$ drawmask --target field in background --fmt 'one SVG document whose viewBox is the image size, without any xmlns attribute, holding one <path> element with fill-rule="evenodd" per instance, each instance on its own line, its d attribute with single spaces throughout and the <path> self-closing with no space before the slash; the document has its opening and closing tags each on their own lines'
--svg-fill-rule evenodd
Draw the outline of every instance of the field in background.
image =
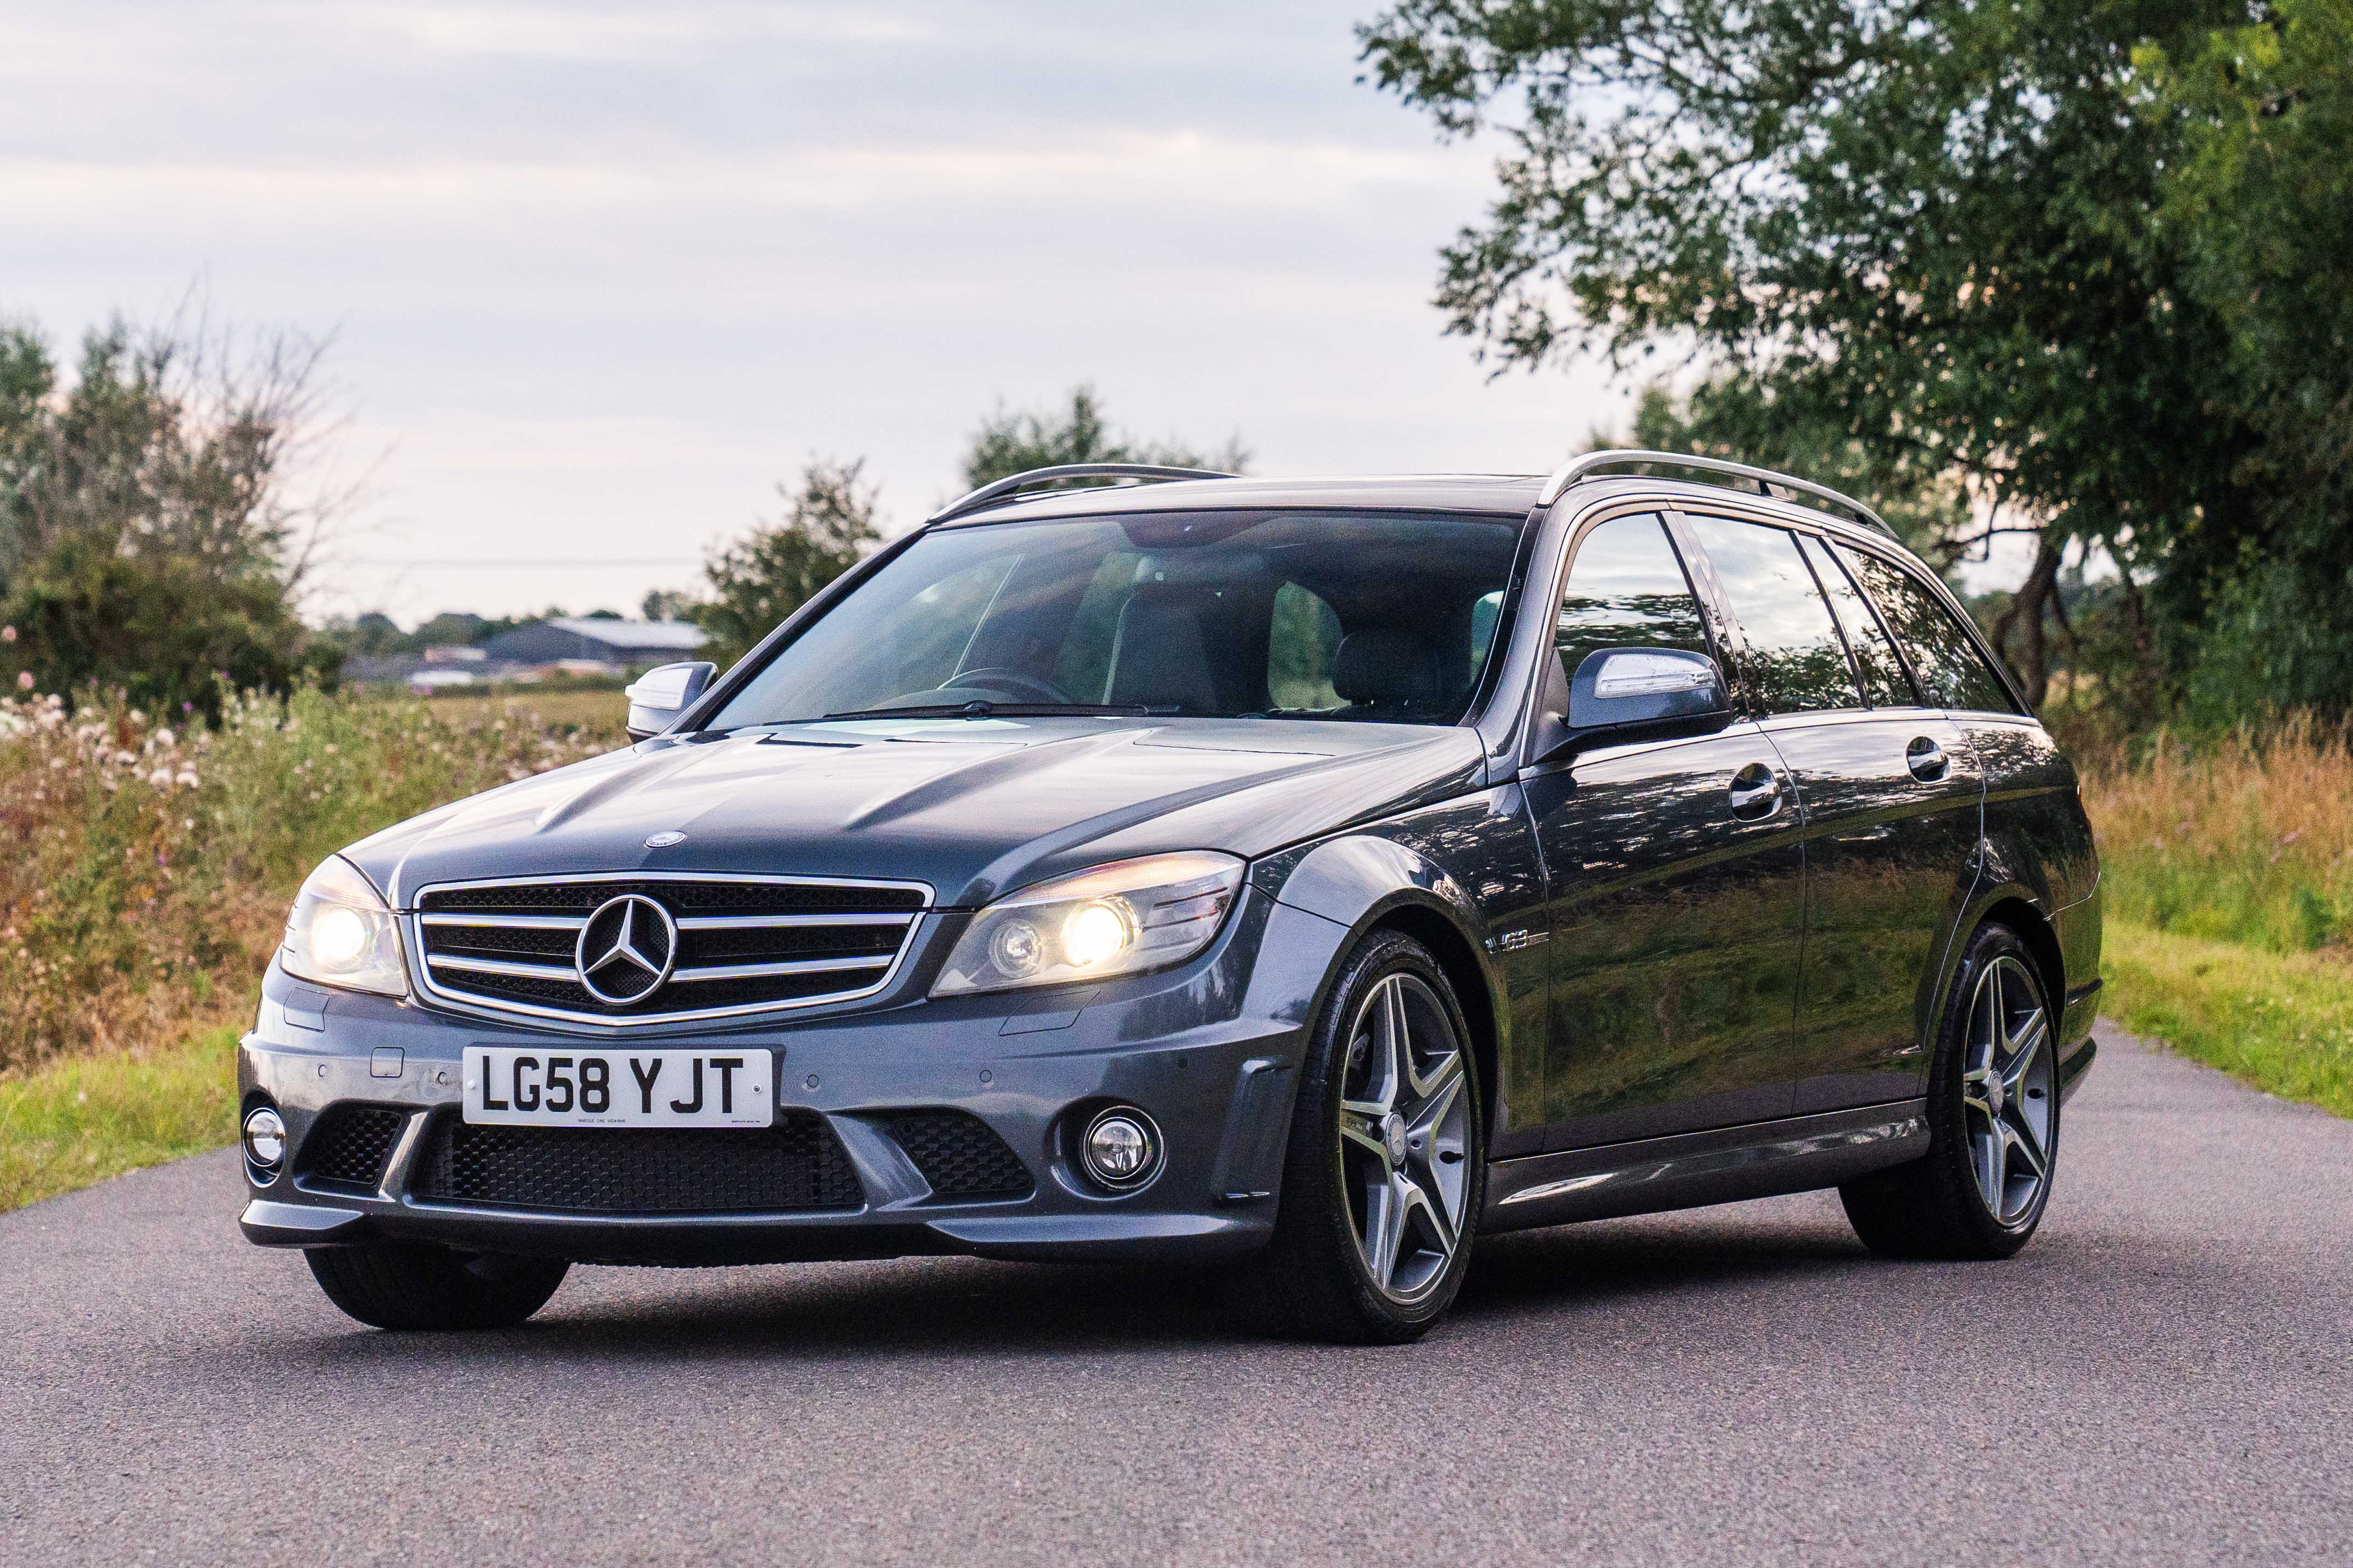
<svg viewBox="0 0 2353 1568">
<path fill-rule="evenodd" d="M 2281 1095 L 2311 1101 L 2353 1117 L 2353 752 L 2347 734 L 2294 721 L 2261 740 L 2245 731 L 2193 746 L 2160 734 L 2131 761 L 2120 750 L 2087 759 L 2085 798 L 2103 853 L 2107 988 L 2101 1008 L 2123 1026 Z"/>
<path fill-rule="evenodd" d="M 48 701 L 0 702 L 0 828 L 14 851 L 0 866 L 0 952 L 16 982 L 0 994 L 0 1209 L 230 1138 L 229 1057 L 297 885 L 318 859 L 370 831 L 452 799 L 618 745 L 621 700 L 607 691 L 417 699 L 300 694 L 290 703 L 233 703 L 221 731 L 188 733 L 118 705 L 69 711 Z M 2268 1089 L 2353 1115 L 2353 760 L 2344 736 L 2292 725 L 2261 746 L 2243 737 L 2191 749 L 2162 739 L 2134 758 L 2116 751 L 2089 761 L 2085 795 L 2105 855 L 2110 1016 Z"/>
</svg>

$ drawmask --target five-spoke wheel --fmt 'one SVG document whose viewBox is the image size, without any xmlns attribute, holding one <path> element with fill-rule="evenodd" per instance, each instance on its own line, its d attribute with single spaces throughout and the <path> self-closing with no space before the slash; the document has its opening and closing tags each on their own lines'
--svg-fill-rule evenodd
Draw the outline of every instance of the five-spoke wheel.
<svg viewBox="0 0 2353 1568">
<path fill-rule="evenodd" d="M 1273 1240 L 1264 1261 L 1272 1303 L 1295 1328 L 1316 1337 L 1361 1343 L 1396 1343 L 1417 1337 L 1447 1308 L 1461 1285 L 1484 1191 L 1484 1132 L 1480 1073 L 1468 1023 L 1447 973 L 1425 946 L 1400 931 L 1377 931 L 1348 955 L 1317 1017 L 1301 1074 Z"/>
<path fill-rule="evenodd" d="M 1989 922 L 1970 937 L 1937 1028 L 1927 1088 L 1928 1148 L 1921 1159 L 1861 1178 L 1840 1189 L 1849 1217 L 1866 1246 L 1893 1257 L 1993 1259 L 2011 1256 L 2030 1238 L 2044 1213 L 2055 1172 L 2060 1126 L 2055 1017 L 2036 957 L 2014 931 Z"/>
<path fill-rule="evenodd" d="M 2014 1224 L 2033 1209 L 2048 1177 L 2055 1100 L 2050 1022 L 2032 973 L 2014 956 L 1995 958 L 1979 975 L 1970 1012 L 1967 1065 L 1962 1076 L 1962 1096 L 1973 1170 L 1989 1211 L 1999 1224 Z"/>
<path fill-rule="evenodd" d="M 1464 1053 L 1446 1007 L 1426 982 L 1408 971 L 1382 977 L 1366 996 L 1351 1033 L 1337 1122 L 1346 1193 L 1359 1255 L 1375 1286 L 1399 1302 L 1415 1300 L 1443 1275 L 1461 1244 L 1466 1192 L 1465 1142 L 1471 1114 L 1464 1097 Z"/>
</svg>

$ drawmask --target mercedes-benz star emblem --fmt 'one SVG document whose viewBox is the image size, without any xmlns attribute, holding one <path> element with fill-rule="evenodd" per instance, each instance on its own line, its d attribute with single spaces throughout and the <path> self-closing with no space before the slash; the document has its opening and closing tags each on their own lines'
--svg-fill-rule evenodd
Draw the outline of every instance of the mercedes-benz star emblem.
<svg viewBox="0 0 2353 1568">
<path fill-rule="evenodd" d="M 660 848 L 671 847 L 683 842 L 688 837 L 685 833 L 674 830 L 668 830 L 653 834 L 645 839 L 644 844 L 647 848 Z"/>
<path fill-rule="evenodd" d="M 675 921 L 660 904 L 643 895 L 628 894 L 607 900 L 588 917 L 575 944 L 575 964 L 580 983 L 595 997 L 611 1005 L 627 1005 L 645 999 L 668 979 L 676 957 L 679 932 Z"/>
</svg>

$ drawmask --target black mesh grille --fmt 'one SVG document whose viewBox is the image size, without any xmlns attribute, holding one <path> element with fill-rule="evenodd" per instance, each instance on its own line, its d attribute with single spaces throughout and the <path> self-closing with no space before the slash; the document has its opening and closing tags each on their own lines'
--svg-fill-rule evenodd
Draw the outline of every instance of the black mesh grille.
<svg viewBox="0 0 2353 1568">
<path fill-rule="evenodd" d="M 1034 1185 L 1027 1168 L 999 1136 L 978 1118 L 962 1111 L 942 1110 L 904 1112 L 889 1118 L 884 1127 L 917 1166 L 938 1196 L 972 1198 L 1026 1196 Z"/>
<path fill-rule="evenodd" d="M 340 1105 L 325 1110 L 304 1141 L 297 1172 L 300 1184 L 375 1190 L 382 1180 L 385 1165 L 406 1123 L 407 1112 L 391 1107 Z"/>
<path fill-rule="evenodd" d="M 490 1003 L 625 1019 L 804 1002 L 866 992 L 879 983 L 911 936 L 928 899 L 921 889 L 840 885 L 647 879 L 427 889 L 417 902 L 420 917 L 472 916 L 485 921 L 556 919 L 560 926 L 419 923 L 420 943 L 434 986 L 441 992 Z M 611 899 L 632 894 L 652 899 L 678 921 L 770 916 L 873 917 L 873 923 L 694 928 L 679 929 L 671 978 L 645 997 L 620 1005 L 603 1001 L 580 985 L 575 967 L 581 922 Z M 699 968 L 809 963 L 840 965 L 804 973 L 702 978 L 691 973 Z M 548 973 L 504 974 L 457 966 L 465 960 L 544 967 Z M 608 975 L 605 990 L 625 993 Z"/>
<path fill-rule="evenodd" d="M 759 1130 L 607 1130 L 478 1126 L 444 1119 L 429 1135 L 413 1190 L 418 1198 L 439 1203 L 617 1215 L 788 1211 L 857 1207 L 864 1196 L 846 1152 L 824 1117 L 788 1110 L 770 1128 Z"/>
</svg>

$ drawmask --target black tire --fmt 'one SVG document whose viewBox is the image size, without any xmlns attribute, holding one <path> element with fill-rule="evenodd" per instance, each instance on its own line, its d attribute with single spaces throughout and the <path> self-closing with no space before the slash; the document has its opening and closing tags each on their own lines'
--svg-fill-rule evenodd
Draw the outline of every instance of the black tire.
<svg viewBox="0 0 2353 1568">
<path fill-rule="evenodd" d="M 1259 1274 L 1262 1299 L 1289 1330 L 1306 1337 L 1343 1343 L 1397 1344 L 1420 1338 L 1452 1303 L 1465 1272 L 1484 1193 L 1485 1152 L 1482 1089 L 1471 1029 L 1445 973 L 1424 945 L 1400 932 L 1378 931 L 1350 953 L 1312 1031 L 1295 1102 L 1274 1236 Z M 1441 1022 L 1459 1066 L 1459 1087 L 1443 1105 L 1444 1087 L 1433 1088 L 1419 1107 L 1430 1114 L 1431 1131 L 1415 1139 L 1395 1166 L 1415 1184 L 1430 1208 L 1407 1207 L 1398 1242 L 1390 1248 L 1394 1279 L 1412 1282 L 1398 1293 L 1377 1284 L 1359 1235 L 1369 1183 L 1366 1142 L 1343 1146 L 1342 1107 L 1352 1082 L 1366 1092 L 1366 1056 L 1351 1060 L 1363 1018 L 1370 1003 L 1391 994 L 1414 1012 L 1405 1059 L 1425 1065 L 1435 1086 L 1454 1071 L 1438 1053 L 1414 1058 L 1416 1029 L 1435 1043 Z M 1460 1197 L 1451 1251 L 1437 1263 L 1437 1220 L 1450 1196 Z M 1403 1100 L 1388 1146 L 1408 1135 Z M 1360 1132 L 1372 1124 L 1357 1114 L 1350 1124 Z"/>
<path fill-rule="evenodd" d="M 1966 949 L 1938 1026 L 1927 1100 L 1930 1147 L 1922 1159 L 1849 1183 L 1839 1190 L 1857 1236 L 1874 1252 L 1893 1258 L 1987 1261 L 2012 1257 L 2031 1239 L 2048 1206 L 2059 1153 L 2060 1104 L 2055 1070 L 2059 1020 L 2033 954 L 2010 927 L 1991 922 L 1976 931 Z M 2008 1000 L 2021 983 L 2031 988 L 2031 1005 L 2041 1016 L 2040 1062 L 2028 1064 L 2020 1090 L 1994 1096 L 1994 1115 L 1986 1115 L 1984 1090 L 1969 1095 L 1974 1030 L 1983 1032 L 1988 987 L 2006 1021 L 2022 1016 L 2022 1006 Z M 2042 1130 L 2042 1172 L 2032 1192 L 2005 1215 L 1988 1196 L 1988 1185 L 2015 1192 L 2019 1179 L 1987 1174 L 1989 1123 L 2000 1121 L 2007 1106 L 2036 1116 Z M 2003 1158 L 2022 1159 L 2012 1146 Z"/>
<path fill-rule="evenodd" d="M 476 1330 L 511 1327 L 525 1321 L 546 1303 L 565 1279 L 570 1264 L 565 1261 L 460 1253 L 432 1246 L 362 1245 L 311 1248 L 305 1252 L 311 1269 L 324 1294 L 347 1315 L 375 1328 L 409 1331 Z"/>
</svg>

